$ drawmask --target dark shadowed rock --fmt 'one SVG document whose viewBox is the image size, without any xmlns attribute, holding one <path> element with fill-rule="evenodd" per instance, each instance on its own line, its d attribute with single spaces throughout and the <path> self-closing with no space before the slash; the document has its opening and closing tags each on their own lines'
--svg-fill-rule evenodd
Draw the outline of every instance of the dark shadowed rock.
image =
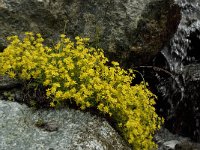
<svg viewBox="0 0 200 150">
<path fill-rule="evenodd" d="M 161 128 L 156 134 L 154 137 L 155 142 L 158 144 L 158 150 L 199 150 L 200 148 L 200 144 L 198 143 L 196 143 L 191 141 L 190 138 L 181 136 L 176 134 L 173 134 L 166 129 L 165 128 Z"/>
<path fill-rule="evenodd" d="M 148 4 L 145 8 L 141 16 L 142 16 L 138 23 L 137 29 L 131 35 L 129 39 L 130 41 L 131 39 L 132 46 L 130 49 L 131 54 L 129 55 L 131 60 L 137 60 L 136 65 L 139 65 L 147 63 L 155 57 L 160 51 L 169 41 L 177 30 L 181 17 L 181 13 L 180 8 L 178 5 L 174 4 L 174 0 L 156 0 L 158 1 L 153 1 Z"/>
<path fill-rule="evenodd" d="M 0 90 L 4 90 L 8 89 L 6 90 L 14 88 L 20 85 L 20 82 L 16 80 L 10 78 L 6 76 L 0 76 Z"/>
<path fill-rule="evenodd" d="M 174 107 L 174 112 L 173 110 L 174 115 L 171 119 L 167 120 L 166 121 L 167 127 L 174 133 L 175 133 L 190 137 L 192 139 L 197 142 L 200 142 L 200 92 L 199 94 L 200 88 L 200 65 L 198 64 L 189 64 L 183 68 L 182 76 L 183 76 L 184 95 L 183 96 L 181 100 L 177 95 L 175 100 L 174 98 L 173 101 Z"/>
<path fill-rule="evenodd" d="M 181 142 L 177 144 L 176 143 L 175 150 L 199 150 L 200 148 L 200 144 L 196 143 L 192 143 L 187 141 L 182 141 L 184 142 Z"/>
</svg>

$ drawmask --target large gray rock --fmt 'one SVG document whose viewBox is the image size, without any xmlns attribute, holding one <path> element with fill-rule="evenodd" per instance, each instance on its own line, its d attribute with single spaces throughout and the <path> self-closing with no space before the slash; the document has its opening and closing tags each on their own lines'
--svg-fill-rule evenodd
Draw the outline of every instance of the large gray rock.
<svg viewBox="0 0 200 150">
<path fill-rule="evenodd" d="M 1 0 L 0 3 L 0 50 L 2 51 L 7 45 L 5 38 L 6 36 L 16 34 L 18 35 L 25 31 L 41 32 L 51 44 L 53 42 L 49 39 L 56 39 L 60 33 L 66 33 L 70 38 L 78 35 L 91 38 L 91 44 L 103 48 L 106 54 L 110 59 L 119 61 L 124 66 L 130 66 L 133 64 L 140 65 L 148 62 L 160 51 L 163 46 L 163 43 L 167 42 L 174 32 L 175 31 L 180 19 L 180 12 L 178 7 L 174 4 L 173 0 L 100 0 L 102 1 L 90 0 L 85 1 L 79 0 L 56 0 L 58 1 L 50 0 Z"/>
<path fill-rule="evenodd" d="M 5 101 L 0 100 L 0 149 L 3 150 L 54 150 L 121 150 L 128 150 L 130 149 L 124 142 L 121 138 L 115 131 L 106 121 L 99 118 L 90 114 L 70 109 L 54 110 L 33 110 L 25 105 L 21 105 L 15 102 L 11 102 Z"/>
</svg>

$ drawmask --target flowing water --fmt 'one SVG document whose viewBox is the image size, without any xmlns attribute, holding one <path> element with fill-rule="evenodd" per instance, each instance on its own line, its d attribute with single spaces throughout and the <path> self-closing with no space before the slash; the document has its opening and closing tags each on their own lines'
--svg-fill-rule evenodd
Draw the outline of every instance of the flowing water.
<svg viewBox="0 0 200 150">
<path fill-rule="evenodd" d="M 200 50 L 197 49 L 200 41 L 200 1 L 198 0 L 176 0 L 176 3 L 181 7 L 182 11 L 182 18 L 181 20 L 177 31 L 173 38 L 171 39 L 169 47 L 165 48 L 162 52 L 162 53 L 165 57 L 167 60 L 170 67 L 170 70 L 176 73 L 179 73 L 183 71 L 185 65 L 192 63 L 200 62 Z"/>
<path fill-rule="evenodd" d="M 200 42 L 200 0 L 174 0 L 181 8 L 182 18 L 178 27 L 177 31 L 174 36 L 170 41 L 169 45 L 163 48 L 162 52 L 161 52 L 164 57 L 167 68 L 171 75 L 171 78 L 166 79 L 158 75 L 159 85 L 158 83 L 157 88 L 163 100 L 159 107 L 161 106 L 163 113 L 167 113 L 166 122 L 168 128 L 174 132 L 188 136 L 192 137 L 195 141 L 200 141 L 200 93 Z"/>
</svg>

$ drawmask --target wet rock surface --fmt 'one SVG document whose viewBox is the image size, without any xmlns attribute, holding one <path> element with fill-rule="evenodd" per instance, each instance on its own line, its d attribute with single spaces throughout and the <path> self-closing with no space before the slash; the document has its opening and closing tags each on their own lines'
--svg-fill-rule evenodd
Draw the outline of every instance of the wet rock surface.
<svg viewBox="0 0 200 150">
<path fill-rule="evenodd" d="M 198 143 L 192 142 L 190 138 L 187 137 L 183 137 L 179 135 L 175 134 L 173 134 L 168 130 L 164 128 L 161 129 L 161 130 L 157 132 L 157 133 L 154 137 L 154 139 L 158 145 L 158 150 L 199 150 L 200 148 L 200 144 Z"/>
<path fill-rule="evenodd" d="M 188 82 L 196 81 L 200 81 L 200 64 L 196 64 L 198 63 L 194 64 L 191 64 L 184 66 L 183 73 L 184 82 L 185 80 L 187 85 Z"/>
<path fill-rule="evenodd" d="M 25 105 L 18 104 L 17 102 L 12 102 L 0 100 L 0 146 L 2 150 L 13 150 L 11 149 L 20 150 L 40 150 L 45 149 L 74 150 L 78 149 L 87 150 L 94 150 L 92 149 L 101 150 L 128 150 L 130 149 L 116 132 L 106 121 L 99 118 L 88 113 L 84 113 L 76 110 L 71 109 L 55 110 L 34 110 L 30 108 Z"/>
<path fill-rule="evenodd" d="M 199 49 L 200 35 L 200 9 L 199 0 L 176 0 L 175 3 L 178 4 L 181 10 L 181 19 L 176 32 L 168 44 L 166 44 L 160 54 L 156 56 L 152 62 L 152 66 L 144 66 L 140 68 L 140 72 L 143 72 L 143 75 L 147 82 L 149 82 L 151 90 L 158 96 L 156 107 L 156 111 L 165 118 L 165 127 L 170 130 L 170 132 L 189 137 L 196 142 L 200 142 L 200 123 L 199 125 L 200 117 L 200 96 L 199 92 L 200 88 L 200 53 Z"/>
</svg>

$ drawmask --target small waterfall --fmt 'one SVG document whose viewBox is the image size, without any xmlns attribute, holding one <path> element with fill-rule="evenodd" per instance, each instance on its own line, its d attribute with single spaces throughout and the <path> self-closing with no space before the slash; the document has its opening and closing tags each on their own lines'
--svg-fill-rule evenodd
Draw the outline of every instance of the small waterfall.
<svg viewBox="0 0 200 150">
<path fill-rule="evenodd" d="M 179 5 L 181 9 L 182 17 L 176 33 L 174 35 L 169 44 L 163 48 L 162 52 L 161 52 L 164 57 L 168 67 L 169 72 L 173 74 L 173 82 L 168 83 L 169 79 L 166 82 L 166 79 L 161 79 L 159 84 L 157 86 L 158 91 L 162 94 L 162 103 L 166 102 L 171 105 L 169 111 L 162 114 L 168 113 L 167 125 L 173 132 L 181 134 L 192 137 L 195 141 L 200 141 L 200 124 L 199 126 L 200 118 L 200 70 L 200 0 L 175 0 L 175 3 Z M 172 92 L 177 89 L 175 88 L 179 88 L 179 93 L 181 93 L 181 96 L 177 96 L 175 92 Z M 172 117 L 168 116 L 173 113 Z"/>
<path fill-rule="evenodd" d="M 199 62 L 200 60 L 200 51 L 199 51 L 199 57 L 190 55 L 187 54 L 192 54 L 191 50 L 196 51 L 198 51 L 197 49 L 192 49 L 192 45 L 195 40 L 200 42 L 200 33 L 199 35 L 200 27 L 200 2 L 197 1 L 199 0 L 176 0 L 176 3 L 181 7 L 182 11 L 182 18 L 179 25 L 178 29 L 174 36 L 171 40 L 169 46 L 164 48 L 162 51 L 162 53 L 165 57 L 168 62 L 171 71 L 175 73 L 179 73 L 183 71 L 184 66 L 188 63 Z M 192 52 L 194 53 L 198 53 L 198 52 Z"/>
</svg>

